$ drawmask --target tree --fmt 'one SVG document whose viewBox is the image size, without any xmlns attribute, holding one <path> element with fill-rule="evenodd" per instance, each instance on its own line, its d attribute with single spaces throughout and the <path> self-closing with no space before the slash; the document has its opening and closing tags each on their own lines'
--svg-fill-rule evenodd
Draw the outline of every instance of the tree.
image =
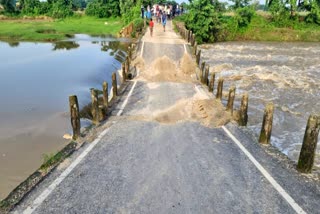
<svg viewBox="0 0 320 214">
<path fill-rule="evenodd" d="M 219 2 L 219 0 L 212 0 L 212 3 L 214 7 L 215 11 L 220 12 L 225 12 L 226 10 L 226 6 L 227 4 L 228 3 L 224 2 L 225 3 Z"/>
<path fill-rule="evenodd" d="M 20 2 L 21 4 L 21 9 L 22 13 L 27 14 L 32 14 L 36 13 L 38 7 L 39 9 L 40 5 L 40 1 L 38 0 L 24 0 Z"/>
<path fill-rule="evenodd" d="M 52 4 L 50 12 L 52 17 L 57 18 L 64 18 L 68 16 L 72 16 L 73 15 L 72 6 L 72 0 L 55 0 Z"/>
<path fill-rule="evenodd" d="M 229 0 L 233 2 L 234 2 L 233 8 L 235 9 L 245 7 L 249 5 L 249 1 L 251 0 Z"/>
<path fill-rule="evenodd" d="M 269 11 L 271 12 L 273 21 L 281 26 L 283 22 L 285 22 L 289 17 L 289 12 L 286 7 L 285 5 L 286 3 L 282 0 L 271 0 L 273 1 L 269 1 Z"/>
<path fill-rule="evenodd" d="M 142 1 L 140 0 L 135 1 L 133 0 L 120 0 L 120 12 L 124 22 L 127 24 L 131 22 L 140 17 Z"/>
<path fill-rule="evenodd" d="M 118 0 L 94 0 L 88 4 L 86 11 L 86 14 L 92 16 L 96 16 L 100 18 L 107 17 L 115 16 L 119 16 L 120 14 L 120 4 Z"/>
<path fill-rule="evenodd" d="M 13 0 L 0 0 L 0 5 L 2 5 L 5 11 L 10 13 L 15 11 L 15 1 Z"/>
<path fill-rule="evenodd" d="M 196 35 L 196 39 L 198 43 L 209 42 L 217 41 L 217 37 L 216 34 L 219 30 L 219 21 L 217 12 L 214 10 L 214 6 L 212 4 L 211 0 L 193 0 L 189 7 L 189 12 L 187 13 L 186 24 L 187 28 L 192 30 L 195 34 Z"/>
</svg>

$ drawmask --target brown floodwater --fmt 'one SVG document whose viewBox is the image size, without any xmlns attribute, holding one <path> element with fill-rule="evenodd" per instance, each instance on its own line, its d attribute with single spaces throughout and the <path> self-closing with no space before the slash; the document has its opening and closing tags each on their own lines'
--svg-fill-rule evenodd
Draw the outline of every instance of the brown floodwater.
<svg viewBox="0 0 320 214">
<path fill-rule="evenodd" d="M 248 91 L 249 95 L 249 108 L 248 112 L 249 116 L 248 126 L 257 137 L 260 132 L 264 108 L 268 102 L 273 102 L 275 106 L 271 143 L 293 160 L 297 162 L 308 118 L 310 114 L 316 114 L 320 115 L 320 47 L 320 43 L 290 43 L 268 42 L 227 42 L 201 46 L 203 60 L 209 63 L 212 72 L 217 72 L 216 79 L 220 76 L 225 78 L 224 86 L 226 91 L 231 85 L 235 85 L 237 89 L 237 95 Z M 320 167 L 320 146 L 318 146 L 316 160 L 316 166 Z M 240 106 L 240 99 L 237 99 L 236 106 Z"/>
<path fill-rule="evenodd" d="M 111 87 L 111 73 L 121 68 L 121 63 L 126 57 L 125 51 L 128 44 L 128 40 L 116 40 L 112 38 L 105 38 L 91 37 L 84 35 L 77 35 L 73 40 L 54 43 L 42 43 L 20 42 L 8 43 L 0 42 L 0 170 L 0 200 L 6 197 L 6 195 L 38 168 L 43 162 L 43 156 L 55 153 L 66 145 L 70 141 L 63 138 L 63 134 L 71 134 L 71 129 L 68 111 L 68 96 L 74 94 L 78 96 L 80 108 L 90 102 L 90 88 L 101 88 L 102 81 L 108 81 Z M 91 123 L 87 120 L 81 120 L 83 126 Z"/>
</svg>

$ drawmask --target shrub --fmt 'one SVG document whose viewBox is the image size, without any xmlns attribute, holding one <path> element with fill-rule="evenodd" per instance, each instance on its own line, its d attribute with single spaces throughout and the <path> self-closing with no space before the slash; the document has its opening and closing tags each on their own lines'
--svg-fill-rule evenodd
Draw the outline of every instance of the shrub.
<svg viewBox="0 0 320 214">
<path fill-rule="evenodd" d="M 320 9 L 316 2 L 314 0 L 311 5 L 311 9 L 310 13 L 306 16 L 305 21 L 308 23 L 315 23 L 320 25 Z"/>
<path fill-rule="evenodd" d="M 204 42 L 213 42 L 218 40 L 217 35 L 219 31 L 219 26 L 220 24 L 217 13 L 216 13 L 212 4 L 210 0 L 194 0 L 190 6 L 190 9 L 187 15 L 186 20 L 186 24 L 187 28 L 192 30 L 195 33 L 198 44 L 200 44 Z"/>
<path fill-rule="evenodd" d="M 252 8 L 248 7 L 243 7 L 245 8 L 239 8 L 236 10 L 236 14 L 235 19 L 236 20 L 239 27 L 246 27 L 250 24 L 251 20 L 255 13 L 255 12 Z"/>
</svg>

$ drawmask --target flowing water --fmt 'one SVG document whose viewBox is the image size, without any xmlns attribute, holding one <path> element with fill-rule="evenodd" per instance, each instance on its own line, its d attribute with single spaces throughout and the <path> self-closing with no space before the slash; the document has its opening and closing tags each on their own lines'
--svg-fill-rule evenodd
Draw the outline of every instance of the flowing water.
<svg viewBox="0 0 320 214">
<path fill-rule="evenodd" d="M 0 42 L 0 98 L 1 102 L 0 111 L 0 201 L 16 186 L 41 165 L 44 154 L 53 154 L 64 146 L 70 141 L 63 139 L 63 135 L 67 133 L 71 134 L 71 128 L 68 110 L 68 96 L 74 94 L 78 96 L 80 108 L 90 102 L 90 88 L 101 88 L 103 80 L 108 82 L 111 87 L 111 73 L 119 69 L 126 56 L 125 51 L 129 41 L 109 38 L 90 37 L 85 35 L 77 35 L 73 40 L 54 43 L 42 43 L 20 42 L 8 43 Z"/>
<path fill-rule="evenodd" d="M 271 143 L 293 160 L 297 162 L 303 139 L 304 133 L 308 118 L 310 114 L 320 114 L 320 43 L 288 43 L 258 42 L 228 42 L 209 45 L 204 45 L 201 47 L 203 60 L 209 63 L 212 72 L 217 72 L 216 78 L 220 76 L 225 77 L 225 82 L 224 87 L 226 91 L 232 84 L 236 86 L 238 95 L 245 92 L 249 93 L 248 127 L 258 136 L 260 132 L 264 108 L 268 102 L 273 102 L 275 106 Z M 316 160 L 316 166 L 320 167 L 320 146 L 318 146 Z M 240 106 L 240 99 L 237 99 L 236 107 Z"/>
</svg>

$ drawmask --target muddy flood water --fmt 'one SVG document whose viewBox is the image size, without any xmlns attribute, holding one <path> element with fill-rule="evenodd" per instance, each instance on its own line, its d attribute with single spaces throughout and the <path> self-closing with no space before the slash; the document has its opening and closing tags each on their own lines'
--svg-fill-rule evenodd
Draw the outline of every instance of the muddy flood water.
<svg viewBox="0 0 320 214">
<path fill-rule="evenodd" d="M 236 93 L 239 95 L 245 92 L 249 93 L 249 108 L 248 113 L 249 117 L 248 126 L 257 137 L 260 133 L 261 126 L 264 108 L 268 102 L 274 102 L 275 108 L 271 143 L 293 160 L 297 162 L 308 118 L 310 114 L 320 114 L 320 43 L 278 43 L 268 42 L 264 43 L 250 42 L 228 42 L 211 45 L 204 45 L 201 47 L 203 60 L 209 63 L 212 72 L 217 72 L 216 77 L 221 76 L 225 78 L 224 90 L 228 90 L 231 85 L 235 85 L 237 89 Z M 318 146 L 316 160 L 316 166 L 320 168 L 320 147 L 318 141 Z M 240 104 L 240 96 L 235 104 L 237 108 Z"/>
<path fill-rule="evenodd" d="M 109 38 L 90 37 L 85 35 L 77 35 L 73 40 L 54 43 L 33 43 L 29 42 L 11 43 L 0 42 L 0 99 L 1 103 L 0 110 L 0 200 L 4 198 L 8 193 L 42 164 L 44 154 L 48 155 L 56 152 L 65 146 L 70 141 L 63 138 L 63 134 L 72 134 L 68 110 L 68 96 L 74 94 L 78 96 L 80 108 L 90 102 L 90 88 L 101 88 L 102 82 L 107 80 L 111 86 L 111 73 L 121 68 L 121 63 L 125 58 L 125 51 L 129 41 Z M 82 123 L 91 123 L 82 119 Z"/>
</svg>

